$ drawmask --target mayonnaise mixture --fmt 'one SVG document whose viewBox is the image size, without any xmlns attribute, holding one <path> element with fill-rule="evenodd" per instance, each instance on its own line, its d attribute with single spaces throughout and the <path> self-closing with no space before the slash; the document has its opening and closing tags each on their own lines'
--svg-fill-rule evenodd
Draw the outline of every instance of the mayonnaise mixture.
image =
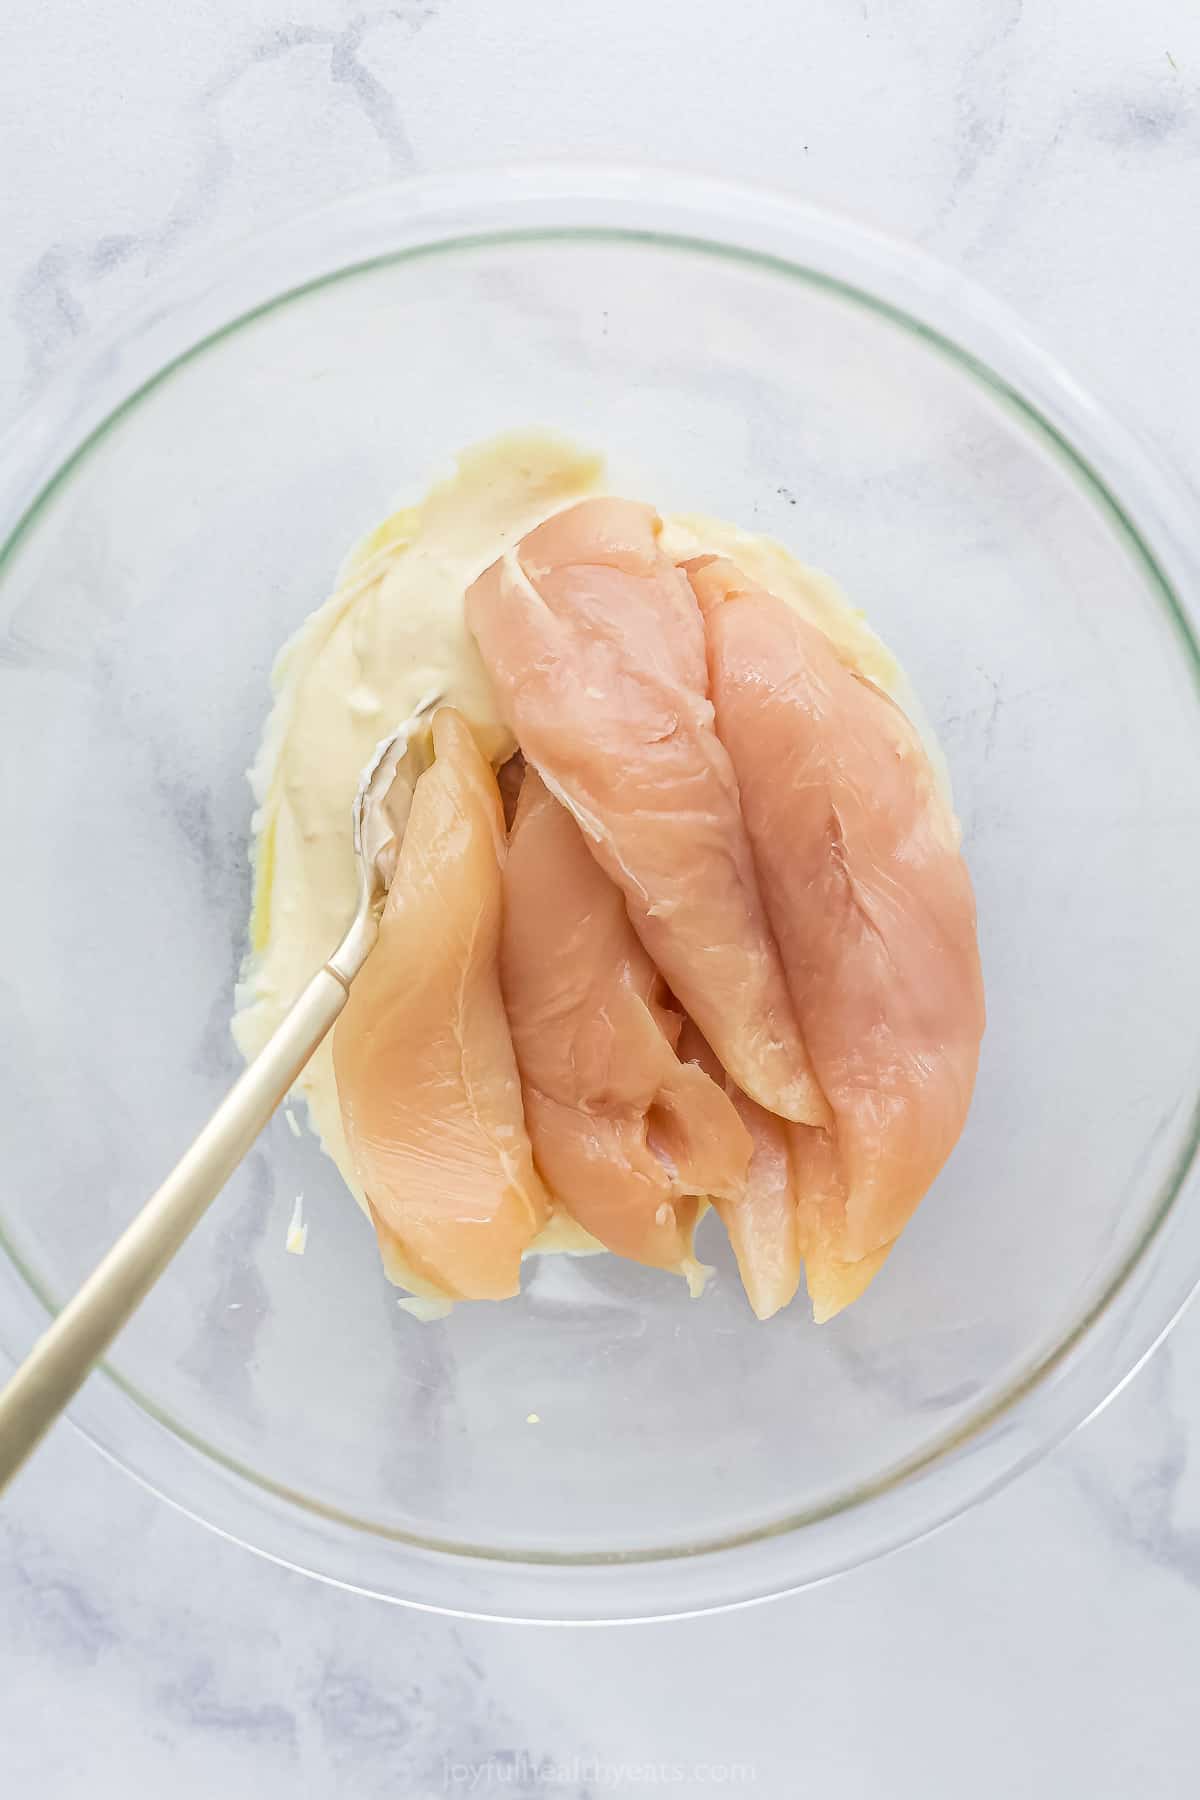
<svg viewBox="0 0 1200 1800">
<path fill-rule="evenodd" d="M 284 645 L 273 672 L 274 704 L 250 778 L 257 806 L 253 821 L 254 895 L 247 962 L 237 991 L 233 1033 L 247 1059 L 265 1043 L 306 981 L 336 947 L 354 911 L 357 879 L 350 820 L 359 776 L 378 744 L 432 692 L 439 692 L 470 721 L 483 750 L 498 766 L 516 746 L 498 714 L 484 668 L 464 621 L 464 591 L 485 568 L 541 520 L 590 493 L 609 491 L 603 459 L 547 434 L 519 432 L 464 451 L 452 476 L 435 486 L 420 505 L 393 513 L 349 555 L 333 594 Z M 723 554 L 818 626 L 859 670 L 895 699 L 918 727 L 939 773 L 945 766 L 898 663 L 830 579 L 800 564 L 779 544 L 715 520 L 684 514 L 663 519 L 662 546 L 676 561 L 707 552 Z M 362 1208 L 366 1208 L 345 1141 L 334 1078 L 331 1039 L 326 1040 L 297 1083 L 313 1129 Z M 532 1250 L 596 1251 L 601 1247 L 564 1215 L 554 1217 Z M 442 1297 L 393 1257 L 387 1273 L 421 1298 L 411 1308 L 429 1315 L 443 1309 Z"/>
</svg>

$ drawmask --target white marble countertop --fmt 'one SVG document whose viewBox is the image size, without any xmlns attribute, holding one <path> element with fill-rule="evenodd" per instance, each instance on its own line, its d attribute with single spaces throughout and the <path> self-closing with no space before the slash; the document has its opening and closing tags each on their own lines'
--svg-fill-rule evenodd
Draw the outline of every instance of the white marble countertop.
<svg viewBox="0 0 1200 1800">
<path fill-rule="evenodd" d="M 728 1788 L 757 1795 L 998 1800 L 1020 1793 L 1154 1799 L 1194 1792 L 1200 1771 L 1195 1712 L 1200 1592 L 1200 1316 L 1197 1311 L 1102 1416 L 1017 1485 L 932 1540 L 822 1589 L 736 1615 L 655 1627 L 573 1632 L 454 1623 L 352 1598 L 252 1557 L 157 1503 L 62 1428 L 13 1491 L 0 1520 L 0 1792 L 13 1800 L 163 1794 L 203 1797 L 484 1794 L 555 1797 Z M 405 0 L 360 13 L 343 0 L 199 0 L 171 9 L 125 0 L 7 0 L 0 95 L 0 423 L 8 420 L 74 345 L 148 289 L 163 269 L 298 208 L 410 171 L 567 153 L 656 159 L 783 185 L 911 236 L 992 287 L 1200 485 L 1200 364 L 1195 333 L 1200 165 L 1200 12 L 1171 0 L 991 0 L 809 0 Z"/>
</svg>

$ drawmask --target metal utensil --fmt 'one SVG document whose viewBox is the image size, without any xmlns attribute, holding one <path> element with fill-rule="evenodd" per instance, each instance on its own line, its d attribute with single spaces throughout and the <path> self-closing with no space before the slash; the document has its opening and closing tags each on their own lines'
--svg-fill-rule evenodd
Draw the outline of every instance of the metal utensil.
<svg viewBox="0 0 1200 1800">
<path fill-rule="evenodd" d="M 176 1166 L 35 1345 L 0 1395 L 0 1491 L 25 1460 L 169 1263 L 259 1135 L 340 1014 L 352 983 L 376 941 L 382 904 L 394 870 L 418 775 L 429 762 L 427 725 L 442 696 L 432 694 L 377 750 L 360 781 L 354 804 L 353 826 L 359 878 L 356 913 L 341 943 L 300 994 L 266 1045 L 248 1066 Z"/>
</svg>

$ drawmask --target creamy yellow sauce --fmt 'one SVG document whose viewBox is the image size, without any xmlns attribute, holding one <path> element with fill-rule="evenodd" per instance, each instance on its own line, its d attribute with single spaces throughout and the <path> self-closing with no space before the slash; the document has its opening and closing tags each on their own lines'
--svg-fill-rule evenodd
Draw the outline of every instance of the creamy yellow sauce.
<svg viewBox="0 0 1200 1800">
<path fill-rule="evenodd" d="M 359 777 L 377 745 L 432 692 L 439 692 L 469 720 L 485 753 L 499 764 L 516 746 L 498 713 L 481 659 L 465 626 L 463 596 L 477 575 L 536 524 L 587 494 L 609 491 L 603 459 L 546 433 L 510 434 L 468 450 L 419 505 L 393 513 L 348 556 L 332 596 L 305 621 L 280 652 L 272 676 L 274 703 L 250 778 L 256 802 L 253 826 L 254 889 L 249 953 L 236 996 L 233 1037 L 248 1060 L 264 1045 L 307 980 L 337 946 L 354 911 L 357 884 L 350 815 Z M 706 552 L 722 553 L 825 631 L 849 661 L 896 699 L 918 726 L 939 771 L 945 767 L 897 662 L 829 578 L 802 565 L 779 543 L 697 515 L 663 520 L 662 545 L 677 560 Z M 361 1207 L 366 1207 L 344 1136 L 328 1038 L 296 1084 L 314 1131 Z M 600 1250 L 595 1241 L 564 1215 L 556 1215 L 532 1247 L 535 1252 Z M 392 1279 L 418 1296 L 411 1310 L 432 1317 L 447 1303 L 394 1256 L 385 1264 Z M 692 1285 L 704 1284 L 697 1264 Z"/>
</svg>

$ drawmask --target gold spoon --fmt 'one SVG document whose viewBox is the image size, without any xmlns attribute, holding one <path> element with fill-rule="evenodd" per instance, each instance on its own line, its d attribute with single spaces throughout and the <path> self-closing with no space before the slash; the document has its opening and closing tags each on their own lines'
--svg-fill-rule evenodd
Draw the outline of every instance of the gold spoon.
<svg viewBox="0 0 1200 1800">
<path fill-rule="evenodd" d="M 427 724 L 442 697 L 428 697 L 392 736 L 382 742 L 362 776 L 354 802 L 353 829 L 359 876 L 357 911 L 341 943 L 300 994 L 263 1049 L 248 1066 L 176 1166 L 41 1337 L 0 1394 L 0 1491 L 23 1463 L 144 1298 L 232 1174 L 337 1019 L 378 934 L 379 919 L 410 810 L 415 782 L 429 760 Z"/>
</svg>

